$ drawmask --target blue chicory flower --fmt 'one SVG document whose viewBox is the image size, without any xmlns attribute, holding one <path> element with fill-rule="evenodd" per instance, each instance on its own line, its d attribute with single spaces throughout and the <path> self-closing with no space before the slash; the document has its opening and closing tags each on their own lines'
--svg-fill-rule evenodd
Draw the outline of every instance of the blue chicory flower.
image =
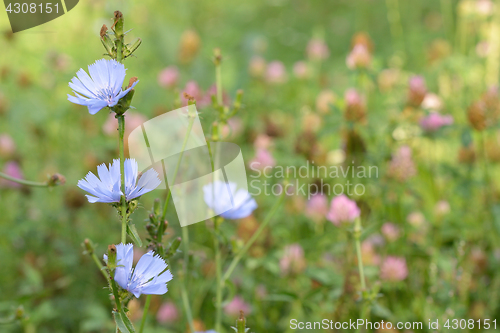
<svg viewBox="0 0 500 333">
<path fill-rule="evenodd" d="M 240 219 L 249 216 L 257 207 L 257 203 L 248 192 L 247 190 L 241 188 L 237 190 L 237 185 L 233 182 L 226 183 L 221 181 L 216 181 L 203 187 L 205 203 L 217 214 L 227 219 Z"/>
<path fill-rule="evenodd" d="M 133 244 L 120 244 L 116 245 L 117 261 L 117 267 L 115 271 L 114 279 L 120 287 L 128 291 L 138 298 L 142 294 L 148 294 L 161 295 L 165 294 L 168 290 L 166 283 L 172 280 L 173 276 L 169 270 L 166 270 L 167 265 L 163 259 L 158 255 L 154 255 L 153 251 L 149 251 L 140 258 L 134 270 L 132 269 L 133 259 Z M 107 255 L 104 255 L 104 260 L 107 261 Z"/>
<path fill-rule="evenodd" d="M 78 181 L 78 186 L 92 195 L 86 195 L 90 203 L 101 202 L 106 203 L 119 202 L 122 195 L 121 186 L 120 159 L 115 159 L 108 169 L 104 163 L 97 167 L 99 178 L 95 176 L 92 172 L 89 172 L 86 177 Z M 146 171 L 138 180 L 138 163 L 133 159 L 126 159 L 124 163 L 125 179 L 125 196 L 127 201 L 131 200 L 153 190 L 160 185 L 161 181 L 158 177 L 158 173 L 153 169 Z"/>
<path fill-rule="evenodd" d="M 121 98 L 125 96 L 139 81 L 134 82 L 131 86 L 124 90 L 122 88 L 123 82 L 125 78 L 126 72 L 124 65 L 113 59 L 110 60 L 102 59 L 97 61 L 93 64 L 88 66 L 90 76 L 81 68 L 72 79 L 69 85 L 73 90 L 75 96 L 68 95 L 68 100 L 76 104 L 87 106 L 90 114 L 95 114 L 106 106 L 111 107 L 115 106 Z"/>
</svg>

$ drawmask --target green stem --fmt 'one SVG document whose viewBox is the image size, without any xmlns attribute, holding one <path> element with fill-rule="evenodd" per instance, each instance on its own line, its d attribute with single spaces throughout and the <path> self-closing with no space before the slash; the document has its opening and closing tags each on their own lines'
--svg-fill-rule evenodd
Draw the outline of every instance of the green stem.
<svg viewBox="0 0 500 333">
<path fill-rule="evenodd" d="M 146 299 L 146 302 L 143 310 L 143 314 L 139 330 L 139 333 L 142 333 L 143 331 L 146 319 L 148 310 L 150 305 L 151 299 L 151 295 L 148 295 Z"/>
<path fill-rule="evenodd" d="M 121 177 L 121 189 L 124 194 L 125 192 L 125 185 L 124 164 L 124 138 L 125 124 L 125 120 L 124 115 L 119 115 L 118 117 L 119 143 L 120 167 Z"/>
<path fill-rule="evenodd" d="M 183 227 L 182 230 L 183 256 L 184 259 L 183 276 L 181 284 L 182 284 L 182 296 L 183 304 L 191 331 L 194 332 L 194 327 L 192 314 L 190 306 L 189 299 L 186 287 L 188 275 L 189 255 L 189 233 L 187 227 Z"/>
<path fill-rule="evenodd" d="M 189 301 L 186 289 L 184 282 L 182 283 L 181 284 L 181 295 L 183 302 L 184 309 L 187 317 L 188 322 L 190 329 L 191 332 L 195 332 L 193 321 L 193 319 L 189 303 Z"/>
<path fill-rule="evenodd" d="M 121 305 L 121 301 L 118 294 L 118 287 L 117 287 L 115 282 L 114 279 L 110 279 L 111 283 L 110 283 L 113 295 L 114 295 L 116 307 L 119 313 L 122 309 Z"/>
<path fill-rule="evenodd" d="M 403 34 L 403 29 L 400 16 L 399 4 L 399 0 L 386 0 L 387 13 L 387 17 L 390 25 L 390 29 L 394 44 L 400 47 L 401 51 L 404 51 L 404 42 L 402 38 Z"/>
<path fill-rule="evenodd" d="M 459 49 L 459 51 L 463 53 L 464 54 L 466 53 L 467 43 L 467 18 L 465 18 L 463 14 L 462 15 L 458 15 L 457 30 L 457 37 L 458 41 L 457 42 Z"/>
<path fill-rule="evenodd" d="M 480 152 L 484 170 L 484 181 L 486 185 L 484 189 L 485 200 L 488 208 L 491 202 L 490 197 L 491 199 L 491 193 L 489 184 L 491 184 L 488 166 L 488 158 L 486 152 L 486 148 L 485 131 L 481 131 L 480 134 Z"/>
<path fill-rule="evenodd" d="M 116 307 L 118 311 L 121 311 L 121 302 L 118 294 L 118 290 L 115 282 L 112 276 L 109 276 L 105 269 L 105 268 L 97 257 L 95 253 L 96 252 L 93 252 L 90 254 L 92 258 L 99 270 L 103 275 L 107 281 L 109 286 L 111 289 L 114 296 L 115 300 Z"/>
<path fill-rule="evenodd" d="M 222 273 L 220 244 L 218 236 L 218 229 L 219 223 L 218 218 L 214 218 L 214 232 L 213 236 L 214 240 L 215 260 L 216 270 L 216 316 L 215 331 L 220 333 L 222 329 L 221 327 L 222 313 L 222 284 L 221 277 Z M 222 82 L 221 59 L 220 50 L 215 50 L 215 65 L 216 87 L 216 92 L 217 104 L 219 108 L 219 118 L 221 118 L 223 107 Z M 217 149 L 215 158 L 215 165 L 219 166 L 220 149 Z M 220 128 L 217 128 L 217 134 L 213 141 L 218 141 L 219 139 Z M 217 126 L 221 126 L 220 121 L 217 122 Z M 214 145 L 215 148 L 218 145 Z"/>
<path fill-rule="evenodd" d="M 187 266 L 189 259 L 189 237 L 188 230 L 185 226 L 182 229 L 182 234 L 184 250 L 184 260 L 185 264 L 184 271 L 184 275 L 183 279 L 181 283 L 181 291 L 183 304 L 186 314 L 190 328 L 191 332 L 195 332 L 194 329 L 193 319 L 188 296 L 187 291 L 185 285 L 185 280 L 187 277 Z M 187 131 L 182 146 L 180 155 L 175 168 L 172 181 L 175 182 L 176 178 L 187 142 L 196 117 L 193 115 L 189 115 L 190 118 Z M 171 194 L 169 189 L 168 192 L 161 217 L 160 226 L 157 233 L 157 242 L 160 243 L 162 242 L 162 238 L 164 231 L 164 223 Z"/>
<path fill-rule="evenodd" d="M 116 43 L 117 51 L 117 58 L 116 60 L 120 63 L 122 62 L 123 58 L 123 35 L 119 37 Z"/>
<path fill-rule="evenodd" d="M 217 103 L 221 108 L 223 104 L 222 91 L 222 78 L 220 61 L 218 62 L 217 62 L 215 67 L 216 71 L 216 77 Z"/>
<path fill-rule="evenodd" d="M 184 248 L 183 255 L 184 262 L 185 264 L 183 268 L 184 272 L 184 274 L 187 274 L 188 270 L 189 256 L 188 250 L 189 252 L 189 234 L 188 229 L 187 227 L 183 227 L 182 230 L 182 243 Z"/>
<path fill-rule="evenodd" d="M 2 172 L 0 172 L 0 178 L 3 178 L 13 182 L 28 186 L 35 187 L 49 187 L 49 183 L 47 182 L 37 182 L 24 180 L 22 179 L 14 178 Z"/>
<path fill-rule="evenodd" d="M 359 273 L 360 277 L 362 301 L 360 313 L 361 318 L 365 319 L 366 308 L 367 304 L 366 303 L 367 301 L 364 294 L 366 290 L 366 285 L 361 251 L 360 240 L 362 228 L 361 225 L 361 221 L 359 217 L 355 221 L 354 232 L 355 244 L 357 256 L 358 266 Z M 356 331 L 359 332 L 361 331 L 359 327 Z"/>
<path fill-rule="evenodd" d="M 216 317 L 215 332 L 221 332 L 222 307 L 222 295 L 221 272 L 221 258 L 220 243 L 218 237 L 218 230 L 219 222 L 216 217 L 214 220 L 214 242 L 215 254 L 216 276 Z"/>
<path fill-rule="evenodd" d="M 356 218 L 355 223 L 354 235 L 357 255 L 358 267 L 360 278 L 362 292 L 366 291 L 366 285 L 364 273 L 364 269 L 362 259 L 360 241 L 361 231 L 361 229 L 362 231 L 360 218 Z"/>
<path fill-rule="evenodd" d="M 446 34 L 450 42 L 453 38 L 453 15 L 454 17 L 453 10 L 453 5 L 451 1 L 452 0 L 441 0 L 440 2 L 442 15 L 444 23 L 446 30 Z"/>
<path fill-rule="evenodd" d="M 358 263 L 358 268 L 360 276 L 362 290 L 365 290 L 366 288 L 366 284 L 364 274 L 364 268 L 363 266 L 361 253 L 360 240 L 358 239 L 356 239 L 356 247 Z"/>
<path fill-rule="evenodd" d="M 121 182 L 121 189 L 123 194 L 121 198 L 122 205 L 121 209 L 122 217 L 122 222 L 121 241 L 124 245 L 126 242 L 127 218 L 126 212 L 127 206 L 125 194 L 125 183 L 124 160 L 124 142 L 125 120 L 124 115 L 118 115 L 119 145 L 120 164 Z"/>
<path fill-rule="evenodd" d="M 269 223 L 273 216 L 276 212 L 282 203 L 285 196 L 285 190 L 284 190 L 280 197 L 275 203 L 266 217 L 262 223 L 243 248 L 233 259 L 225 273 L 222 278 L 221 285 L 224 286 L 226 280 L 229 278 L 236 266 L 243 256 L 253 244 L 260 235 L 264 229 Z"/>
<path fill-rule="evenodd" d="M 174 171 L 172 183 L 173 181 L 174 183 L 180 166 L 185 148 L 190 135 L 190 133 L 194 123 L 195 117 L 190 115 L 190 120 L 188 126 L 187 132 L 182 145 L 181 152 Z M 169 189 L 167 196 L 164 206 L 162 214 L 162 223 L 165 219 L 166 215 L 169 201 L 171 194 L 170 190 Z M 158 242 L 161 242 L 163 231 L 161 234 L 159 230 L 157 237 L 158 237 Z M 159 229 L 163 229 L 164 228 L 159 228 Z"/>
<path fill-rule="evenodd" d="M 109 285 L 112 290 L 113 295 L 114 295 L 116 307 L 118 311 L 121 311 L 121 302 L 118 293 L 118 289 L 114 280 L 113 275 L 109 276 L 106 272 L 103 265 L 101 264 L 94 251 L 93 253 L 92 251 L 91 256 L 94 261 L 99 269 L 106 279 Z"/>
<path fill-rule="evenodd" d="M 126 244 L 127 226 L 126 206 L 125 200 L 124 203 L 122 207 L 122 222 L 121 239 L 121 243 Z"/>
<path fill-rule="evenodd" d="M 109 285 L 111 285 L 111 281 L 109 276 L 104 269 L 104 267 L 101 263 L 94 252 L 93 254 L 92 252 L 91 256 L 93 260 L 96 264 L 100 271 L 106 279 Z"/>
</svg>

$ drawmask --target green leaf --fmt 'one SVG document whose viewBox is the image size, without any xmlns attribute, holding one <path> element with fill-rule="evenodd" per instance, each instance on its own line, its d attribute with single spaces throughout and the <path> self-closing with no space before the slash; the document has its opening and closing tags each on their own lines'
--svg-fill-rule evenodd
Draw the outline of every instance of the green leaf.
<svg viewBox="0 0 500 333">
<path fill-rule="evenodd" d="M 124 313 L 122 309 L 120 312 L 113 311 L 113 315 L 117 326 L 121 333 L 135 333 L 135 329 L 134 329 L 133 325 L 125 313 Z"/>
<path fill-rule="evenodd" d="M 498 233 L 500 233 L 500 205 L 495 205 L 491 208 L 494 219 L 494 225 Z"/>
<path fill-rule="evenodd" d="M 297 295 L 290 293 L 282 292 L 284 293 L 276 294 L 271 294 L 266 296 L 265 299 L 267 301 L 288 302 L 292 302 L 299 298 L 297 296 Z"/>
<path fill-rule="evenodd" d="M 330 286 L 342 286 L 343 282 L 343 278 L 332 270 L 326 270 L 322 268 L 311 267 L 306 270 L 305 275 L 319 282 L 323 285 Z"/>
<path fill-rule="evenodd" d="M 377 316 L 382 318 L 389 319 L 389 320 L 393 318 L 393 315 L 391 311 L 387 308 L 383 306 L 376 302 L 375 302 L 372 307 L 372 313 Z"/>
<path fill-rule="evenodd" d="M 228 295 L 226 295 L 225 299 L 222 301 L 221 306 L 223 307 L 232 301 L 236 293 L 236 287 L 232 281 L 226 279 L 224 287 L 226 287 L 229 291 Z"/>
<path fill-rule="evenodd" d="M 128 224 L 127 227 L 127 234 L 131 237 L 133 241 L 137 246 L 142 247 L 142 242 L 136 228 L 134 224 Z"/>
</svg>

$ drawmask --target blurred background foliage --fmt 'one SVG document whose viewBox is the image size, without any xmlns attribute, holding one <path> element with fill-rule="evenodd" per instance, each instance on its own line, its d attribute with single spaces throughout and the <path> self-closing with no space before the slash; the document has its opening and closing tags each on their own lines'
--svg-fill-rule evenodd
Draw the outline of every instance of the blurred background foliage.
<svg viewBox="0 0 500 333">
<path fill-rule="evenodd" d="M 381 295 L 370 313 L 372 320 L 419 321 L 453 318 L 500 319 L 500 237 L 499 171 L 498 91 L 500 44 L 500 5 L 495 1 L 420 0 L 416 1 L 381 0 L 333 1 L 263 0 L 239 2 L 221 1 L 104 1 L 88 0 L 52 22 L 12 35 L 6 13 L 0 14 L 0 135 L 0 167 L 10 166 L 29 180 L 44 180 L 56 171 L 66 176 L 66 185 L 50 189 L 13 187 L 8 183 L 0 183 L 0 314 L 7 319 L 22 304 L 29 319 L 0 327 L 1 332 L 109 332 L 113 327 L 105 281 L 80 246 L 85 237 L 95 241 L 100 256 L 108 244 L 118 242 L 120 225 L 112 207 L 88 203 L 76 183 L 88 173 L 117 157 L 117 135 L 104 110 L 91 117 L 85 108 L 67 102 L 68 83 L 76 72 L 104 56 L 98 33 L 103 23 L 110 27 L 114 9 L 124 13 L 128 41 L 140 36 L 143 45 L 125 63 L 128 75 L 139 77 L 132 112 L 148 119 L 177 107 L 186 84 L 195 82 L 205 92 L 216 82 L 212 58 L 214 48 L 219 47 L 223 55 L 222 73 L 224 90 L 230 102 L 238 89 L 244 89 L 243 106 L 225 139 L 239 144 L 247 161 L 259 152 L 258 137 L 273 143 L 264 147 L 277 165 L 298 167 L 312 162 L 328 166 L 377 166 L 377 177 L 359 179 L 322 177 L 327 184 L 363 183 L 366 193 L 352 196 L 363 212 L 363 260 L 371 287 L 381 281 Z M 290 197 L 234 274 L 226 295 L 224 325 L 232 325 L 240 308 L 246 310 L 248 324 L 254 332 L 284 332 L 289 330 L 289 320 L 358 319 L 356 260 L 347 234 L 318 215 L 308 198 L 298 194 Z M 214 286 L 213 247 L 208 222 L 190 226 L 190 300 L 199 330 L 214 327 Z M 153 298 L 147 332 L 185 332 L 187 328 L 175 277 L 167 294 Z M 277 197 L 257 195 L 258 208 L 250 219 L 224 222 L 224 256 L 229 257 L 251 236 Z M 381 272 L 380 264 L 390 255 L 405 258 L 409 276 L 393 281 Z M 140 229 L 156 196 L 165 197 L 158 190 L 141 198 L 141 208 L 131 216 Z M 421 120 L 433 110 L 453 117 L 453 125 L 429 129 Z M 198 104 L 205 133 L 210 133 L 215 114 L 210 105 Z M 345 61 L 357 44 L 364 46 L 369 55 L 354 66 Z M 159 73 L 168 66 L 176 66 L 180 75 L 172 84 L 159 81 Z M 284 267 L 285 246 L 298 243 L 300 248 L 293 256 L 293 269 Z M 181 234 L 174 210 L 169 212 L 169 240 Z M 140 319 L 141 301 L 131 304 L 131 317 Z M 177 255 L 169 263 L 175 276 L 182 256 Z M 321 44 L 319 55 L 307 49 L 313 39 Z M 299 180 L 301 184 L 319 183 L 317 177 Z M 431 91 L 435 95 L 422 104 Z M 272 177 L 271 184 L 283 181 Z M 421 75 L 424 85 L 413 75 Z M 357 95 L 345 93 L 354 88 Z"/>
</svg>

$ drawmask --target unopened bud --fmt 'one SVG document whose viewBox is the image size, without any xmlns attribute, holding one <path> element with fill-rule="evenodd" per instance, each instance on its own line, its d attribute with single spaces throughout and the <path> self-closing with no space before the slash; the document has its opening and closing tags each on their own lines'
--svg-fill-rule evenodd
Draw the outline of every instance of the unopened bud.
<svg viewBox="0 0 500 333">
<path fill-rule="evenodd" d="M 115 108 L 115 113 L 116 111 L 117 115 L 120 115 L 124 113 L 130 108 L 131 102 L 135 93 L 135 91 L 136 90 L 132 89 L 120 100 L 119 104 L 120 106 L 119 108 Z"/>
<path fill-rule="evenodd" d="M 112 58 L 116 58 L 116 53 L 115 46 L 110 37 L 106 34 L 105 36 L 101 38 L 101 41 L 106 51 Z"/>
<path fill-rule="evenodd" d="M 246 333 L 246 320 L 244 316 L 244 313 L 241 309 L 240 312 L 240 317 L 237 319 L 236 324 L 237 332 L 240 333 Z"/>
<path fill-rule="evenodd" d="M 214 51 L 214 64 L 217 66 L 219 66 L 222 60 L 222 57 L 220 48 L 215 48 Z"/>
<path fill-rule="evenodd" d="M 212 124 L 212 140 L 214 141 L 218 141 L 219 139 L 219 123 L 216 121 L 215 120 Z"/>
<path fill-rule="evenodd" d="M 157 225 L 158 221 L 157 220 L 157 216 L 154 214 L 150 214 L 149 217 L 149 219 L 152 224 L 153 225 Z"/>
<path fill-rule="evenodd" d="M 128 205 L 129 213 L 132 213 L 138 206 L 138 201 L 139 200 L 135 199 L 133 200 L 129 202 L 128 201 Z"/>
<path fill-rule="evenodd" d="M 113 244 L 109 245 L 108 246 L 108 252 L 116 253 L 117 249 L 116 251 L 116 246 Z"/>
<path fill-rule="evenodd" d="M 348 89 L 345 94 L 345 98 L 346 106 L 344 113 L 344 117 L 347 121 L 358 122 L 366 122 L 366 104 L 362 95 L 360 95 L 356 89 Z"/>
<path fill-rule="evenodd" d="M 123 35 L 123 31 L 124 23 L 123 14 L 119 11 L 115 11 L 114 14 L 114 23 L 112 27 L 114 30 L 117 37 L 121 37 Z"/>
<path fill-rule="evenodd" d="M 188 94 L 189 93 L 184 92 L 183 95 L 183 96 L 187 101 L 188 99 L 188 105 L 194 104 L 195 103 L 191 103 L 195 100 L 193 96 Z"/>
<path fill-rule="evenodd" d="M 241 107 L 241 102 L 243 95 L 243 90 L 239 89 L 236 93 L 236 96 L 233 107 L 234 107 L 235 110 L 239 110 Z"/>
<path fill-rule="evenodd" d="M 131 87 L 132 87 L 133 84 L 138 81 L 138 78 L 136 77 L 132 77 L 131 79 L 130 77 L 129 83 L 127 87 L 127 89 Z"/>
<path fill-rule="evenodd" d="M 107 34 L 108 29 L 106 25 L 103 25 L 100 32 L 101 41 L 108 54 L 113 58 L 116 58 L 115 45 L 111 39 Z"/>
<path fill-rule="evenodd" d="M 408 102 L 409 104 L 415 107 L 419 107 L 424 99 L 427 92 L 427 89 L 425 79 L 421 76 L 413 76 L 409 79 Z"/>
<path fill-rule="evenodd" d="M 200 49 L 201 39 L 195 30 L 188 30 L 183 32 L 180 39 L 179 52 L 179 60 L 183 63 L 190 63 L 194 58 Z"/>
<path fill-rule="evenodd" d="M 149 234 L 152 236 L 156 233 L 155 228 L 152 224 L 148 223 L 145 227 Z"/>
<path fill-rule="evenodd" d="M 133 54 L 138 48 L 141 45 L 142 41 L 140 38 L 137 38 L 134 42 L 130 43 L 125 46 L 124 55 L 125 58 Z"/>
<path fill-rule="evenodd" d="M 21 305 L 18 307 L 17 308 L 15 314 L 16 319 L 20 320 L 24 318 L 25 316 L 25 311 L 23 306 Z"/>
<path fill-rule="evenodd" d="M 91 241 L 87 238 L 84 241 L 84 245 L 86 250 L 88 254 L 93 254 L 94 250 L 94 247 Z"/>
<path fill-rule="evenodd" d="M 57 173 L 53 175 L 52 175 L 49 180 L 48 182 L 48 186 L 51 186 L 64 185 L 66 181 L 65 177 L 62 175 Z"/>
<path fill-rule="evenodd" d="M 238 89 L 236 93 L 236 100 L 239 102 L 241 102 L 242 97 L 244 93 L 245 92 L 241 89 Z"/>
<path fill-rule="evenodd" d="M 106 34 L 108 29 L 106 25 L 104 23 L 102 27 L 101 26 L 100 34 L 101 38 L 105 38 L 104 37 Z"/>
<path fill-rule="evenodd" d="M 467 111 L 467 116 L 470 124 L 475 130 L 480 131 L 484 130 L 487 126 L 486 117 L 486 104 L 482 101 L 478 101 L 470 105 Z"/>
<path fill-rule="evenodd" d="M 116 246 L 112 244 L 108 246 L 108 258 L 107 265 L 112 271 L 115 267 L 116 269 L 116 263 L 117 253 Z"/>
<path fill-rule="evenodd" d="M 155 215 L 159 215 L 160 211 L 160 201 L 157 197 L 157 199 L 155 199 L 153 207 L 153 211 Z"/>
<path fill-rule="evenodd" d="M 174 255 L 179 247 L 181 243 L 181 238 L 179 237 L 175 239 L 174 239 L 166 255 L 167 259 L 168 258 Z"/>
</svg>

